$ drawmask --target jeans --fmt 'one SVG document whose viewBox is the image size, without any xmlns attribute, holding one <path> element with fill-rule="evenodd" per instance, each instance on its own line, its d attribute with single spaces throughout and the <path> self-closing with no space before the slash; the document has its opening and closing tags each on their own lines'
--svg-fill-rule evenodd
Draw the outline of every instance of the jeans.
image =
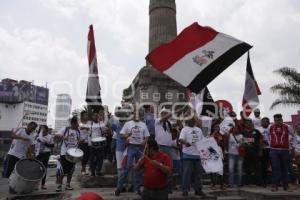
<svg viewBox="0 0 300 200">
<path fill-rule="evenodd" d="M 12 155 L 8 154 L 7 153 L 6 159 L 7 165 L 5 170 L 4 168 L 4 174 L 3 172 L 4 178 L 9 178 L 11 174 L 15 168 L 16 163 L 20 160 L 20 159 Z"/>
<path fill-rule="evenodd" d="M 288 176 L 288 167 L 290 159 L 289 150 L 271 149 L 270 152 L 271 163 L 272 171 L 272 184 L 278 186 L 279 186 L 282 181 L 283 186 L 287 186 L 288 184 L 289 177 Z"/>
<path fill-rule="evenodd" d="M 38 160 L 44 165 L 45 169 L 45 174 L 42 180 L 41 184 L 44 185 L 45 185 L 47 174 L 48 163 L 50 156 L 51 153 L 49 152 L 43 152 L 45 153 L 41 153 L 35 158 Z"/>
<path fill-rule="evenodd" d="M 242 185 L 243 166 L 243 157 L 242 157 L 238 155 L 229 154 L 228 156 L 229 160 L 229 184 L 232 185 Z M 237 174 L 238 179 L 236 181 L 235 176 L 235 169 L 237 169 Z"/>
<path fill-rule="evenodd" d="M 137 162 L 141 157 L 143 153 L 144 147 L 141 145 L 137 145 L 129 144 L 127 148 L 127 160 L 126 164 L 121 170 L 120 175 L 118 179 L 117 186 L 117 188 L 121 190 L 126 181 L 127 177 L 127 176 L 129 172 L 133 166 L 134 161 Z M 135 172 L 134 189 L 136 191 L 138 191 L 143 182 L 143 172 L 141 171 L 137 172 Z"/>
<path fill-rule="evenodd" d="M 289 183 L 295 183 L 297 180 L 297 175 L 293 168 L 293 156 L 290 152 L 289 158 L 288 169 L 289 179 Z"/>
<path fill-rule="evenodd" d="M 94 174 L 96 170 L 98 174 L 99 173 L 100 173 L 102 168 L 104 156 L 104 149 L 102 148 L 98 148 L 90 147 L 90 170 L 92 174 Z"/>
<path fill-rule="evenodd" d="M 191 184 L 191 179 L 193 176 L 193 184 L 195 192 L 199 192 L 202 191 L 202 165 L 200 159 L 183 159 L 183 179 L 182 188 L 183 192 L 188 192 Z"/>
</svg>

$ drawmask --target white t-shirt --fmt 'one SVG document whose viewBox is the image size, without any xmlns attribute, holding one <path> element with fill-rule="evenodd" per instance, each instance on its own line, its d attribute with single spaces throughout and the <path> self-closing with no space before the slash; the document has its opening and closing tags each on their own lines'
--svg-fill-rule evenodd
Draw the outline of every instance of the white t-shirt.
<svg viewBox="0 0 300 200">
<path fill-rule="evenodd" d="M 89 143 L 88 141 L 90 147 L 91 145 L 91 141 L 93 138 L 102 137 L 102 132 L 101 128 L 103 127 L 101 123 L 102 122 L 98 122 L 98 123 L 92 121 L 90 124 L 90 128 Z"/>
<path fill-rule="evenodd" d="M 37 154 L 42 153 L 51 152 L 51 148 L 47 147 L 44 143 L 50 144 L 54 144 L 53 139 L 53 137 L 49 134 L 48 134 L 45 136 L 44 137 L 42 132 L 41 132 L 38 137 L 37 137 L 35 141 L 36 155 L 39 155 Z M 37 141 L 39 140 L 40 142 Z"/>
<path fill-rule="evenodd" d="M 197 151 L 196 143 L 204 138 L 203 134 L 201 129 L 197 127 L 193 127 L 185 126 L 181 131 L 179 138 L 179 139 L 189 143 L 192 146 L 188 147 L 185 145 L 183 145 L 182 152 L 189 155 L 196 155 L 196 156 L 200 155 L 198 149 Z"/>
<path fill-rule="evenodd" d="M 131 133 L 131 135 L 128 139 L 130 144 L 142 144 L 145 138 L 150 136 L 149 132 L 145 123 L 140 121 L 137 122 L 133 120 L 126 122 L 123 127 L 121 131 L 120 130 L 120 134 L 126 134 Z"/>
<path fill-rule="evenodd" d="M 10 149 L 8 153 L 10 155 L 12 155 L 20 159 L 26 158 L 26 154 L 28 150 L 29 147 L 34 144 L 34 136 L 31 134 L 28 135 L 26 132 L 26 130 L 22 128 L 18 131 L 17 131 L 16 135 L 19 136 L 30 139 L 28 140 L 30 141 L 26 141 L 18 139 L 13 139 Z"/>
<path fill-rule="evenodd" d="M 232 155 L 239 155 L 239 153 L 238 149 L 240 144 L 243 139 L 243 135 L 242 134 L 236 135 L 235 136 L 236 140 L 235 140 L 233 135 L 231 134 L 230 134 L 229 139 L 228 143 L 229 141 L 228 153 Z"/>
<path fill-rule="evenodd" d="M 166 124 L 166 131 L 164 130 L 163 125 L 164 122 L 160 122 L 160 119 L 156 119 L 155 122 L 155 139 L 159 145 L 171 146 L 172 144 L 172 138 L 171 129 L 170 131 L 167 121 Z"/>
<path fill-rule="evenodd" d="M 252 123 L 253 123 L 255 129 L 259 129 L 257 128 L 261 127 L 261 118 L 260 117 L 256 118 L 256 117 L 252 119 Z"/>
<path fill-rule="evenodd" d="M 70 128 L 68 128 L 67 132 L 66 129 L 66 127 L 64 127 L 59 130 L 57 134 L 63 137 L 67 137 L 68 138 L 67 140 L 63 140 L 61 147 L 61 150 L 60 155 L 65 155 L 67 151 L 69 148 L 73 148 L 77 146 L 79 141 L 77 140 L 80 139 L 80 134 L 79 130 L 75 130 Z M 65 130 L 66 132 L 65 134 Z"/>
<path fill-rule="evenodd" d="M 84 143 L 88 143 L 89 139 L 91 125 L 89 121 L 85 123 L 80 122 L 82 123 L 79 124 L 80 135 L 81 141 L 82 139 Z"/>
<path fill-rule="evenodd" d="M 264 148 L 270 148 L 271 139 L 270 136 L 270 130 L 269 128 L 271 127 L 265 128 L 264 129 L 261 125 L 260 127 L 256 129 L 262 134 L 263 138 Z"/>
</svg>

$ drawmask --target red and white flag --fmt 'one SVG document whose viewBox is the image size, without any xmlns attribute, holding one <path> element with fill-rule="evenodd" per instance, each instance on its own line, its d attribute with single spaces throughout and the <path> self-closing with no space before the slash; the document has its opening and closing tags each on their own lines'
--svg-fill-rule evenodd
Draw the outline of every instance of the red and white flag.
<svg viewBox="0 0 300 200">
<path fill-rule="evenodd" d="M 94 36 L 93 25 L 90 25 L 89 28 L 88 38 L 87 53 L 89 65 L 89 73 L 87 87 L 86 97 L 86 101 L 93 109 L 98 110 L 102 107 L 102 103 L 100 91 L 100 86 L 99 81 L 98 70 L 96 52 L 95 41 Z"/>
<path fill-rule="evenodd" d="M 251 64 L 250 60 L 249 51 L 248 53 L 247 63 L 246 74 L 245 87 L 243 96 L 243 100 L 242 104 L 244 113 L 247 117 L 251 114 L 252 110 L 254 110 L 259 104 L 259 100 L 258 95 L 261 95 L 261 92 L 256 81 L 253 73 Z"/>
<path fill-rule="evenodd" d="M 186 28 L 172 41 L 170 43 L 162 44 L 147 55 L 146 60 L 155 68 L 189 89 L 194 93 L 198 93 L 203 89 L 216 77 L 228 67 L 236 60 L 251 48 L 249 44 L 222 33 L 220 33 L 209 27 L 201 27 L 198 23 L 194 23 Z"/>
</svg>

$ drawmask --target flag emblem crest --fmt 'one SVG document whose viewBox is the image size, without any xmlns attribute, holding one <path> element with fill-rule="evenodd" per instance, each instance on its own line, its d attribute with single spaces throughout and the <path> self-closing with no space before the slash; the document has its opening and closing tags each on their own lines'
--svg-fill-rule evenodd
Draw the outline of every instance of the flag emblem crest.
<svg viewBox="0 0 300 200">
<path fill-rule="evenodd" d="M 192 58 L 195 63 L 201 66 L 208 63 L 208 61 L 213 59 L 215 51 L 211 50 L 202 50 L 202 54 L 201 55 L 197 55 Z"/>
</svg>

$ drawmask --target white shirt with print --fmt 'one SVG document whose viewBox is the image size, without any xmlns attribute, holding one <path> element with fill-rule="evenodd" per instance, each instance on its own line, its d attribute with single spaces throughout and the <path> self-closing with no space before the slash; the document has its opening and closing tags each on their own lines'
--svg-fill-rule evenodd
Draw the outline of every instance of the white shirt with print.
<svg viewBox="0 0 300 200">
<path fill-rule="evenodd" d="M 238 149 L 243 139 L 243 135 L 241 134 L 236 135 L 234 136 L 231 134 L 230 134 L 228 142 L 228 153 L 232 155 L 239 155 L 239 151 Z"/>
<path fill-rule="evenodd" d="M 64 127 L 59 130 L 57 134 L 63 137 L 67 137 L 67 140 L 63 140 L 61 147 L 61 150 L 60 155 L 66 155 L 67 150 L 70 148 L 72 148 L 77 147 L 79 140 L 77 139 L 80 139 L 80 134 L 79 130 L 75 130 L 70 128 L 66 131 L 66 127 Z"/>
<path fill-rule="evenodd" d="M 197 151 L 196 143 L 204 138 L 203 134 L 201 129 L 197 127 L 193 127 L 185 126 L 181 131 L 179 138 L 179 139 L 184 141 L 190 144 L 192 146 L 187 147 L 186 145 L 183 145 L 182 152 L 188 155 L 196 155 L 196 156 L 200 155 L 198 149 Z"/>
<path fill-rule="evenodd" d="M 89 146 L 92 146 L 91 141 L 93 138 L 102 137 L 102 132 L 101 128 L 104 126 L 100 123 L 102 122 L 94 122 L 92 121 L 90 125 L 90 133 L 89 142 Z"/>
<path fill-rule="evenodd" d="M 172 146 L 172 138 L 171 129 L 170 131 L 167 121 L 166 123 L 165 121 L 167 130 L 164 130 L 163 126 L 164 122 L 161 122 L 160 119 L 156 119 L 155 122 L 155 139 L 159 145 L 170 146 Z"/>
<path fill-rule="evenodd" d="M 17 131 L 16 135 L 25 138 L 29 139 L 30 140 L 26 141 L 18 139 L 13 139 L 11 146 L 8 153 L 10 155 L 12 155 L 20 159 L 26 158 L 26 154 L 28 150 L 29 147 L 34 144 L 34 136 L 31 134 L 28 135 L 26 132 L 26 129 L 23 128 L 18 131 Z"/>
<path fill-rule="evenodd" d="M 81 141 L 82 139 L 84 143 L 88 143 L 89 139 L 91 125 L 90 122 L 82 123 L 82 121 L 79 125 L 79 126 Z"/>
<path fill-rule="evenodd" d="M 126 122 L 123 127 L 121 131 L 120 130 L 120 134 L 126 134 L 130 133 L 132 135 L 127 139 L 129 140 L 129 144 L 142 144 L 145 139 L 146 138 L 150 136 L 149 132 L 145 123 L 144 122 L 131 120 L 131 121 Z"/>
<path fill-rule="evenodd" d="M 51 152 L 51 148 L 50 148 L 46 146 L 45 147 L 45 143 L 50 144 L 54 144 L 53 138 L 52 135 L 48 134 L 45 136 L 44 137 L 42 132 L 40 133 L 39 134 L 39 135 L 35 140 L 36 156 L 40 154 L 38 153 L 42 153 Z"/>
</svg>

